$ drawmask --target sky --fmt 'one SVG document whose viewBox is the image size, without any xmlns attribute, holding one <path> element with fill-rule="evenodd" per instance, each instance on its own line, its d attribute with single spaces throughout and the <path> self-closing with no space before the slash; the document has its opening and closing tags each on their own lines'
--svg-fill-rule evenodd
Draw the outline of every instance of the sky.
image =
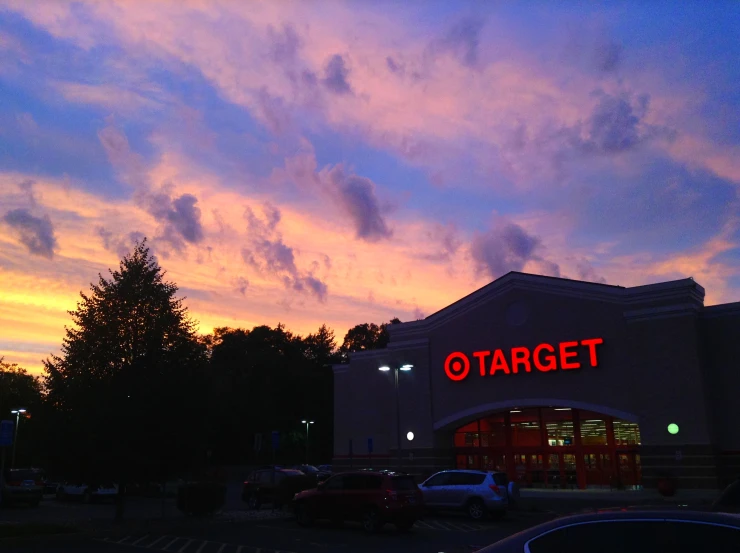
<svg viewBox="0 0 740 553">
<path fill-rule="evenodd" d="M 304 336 L 325 323 L 341 338 L 355 323 L 421 319 L 512 270 L 626 286 L 692 277 L 706 288 L 706 305 L 740 300 L 740 233 L 737 188 L 740 183 L 740 2 L 593 2 L 337 1 L 126 0 L 88 1 L 0 0 L 0 356 L 39 374 L 44 357 L 57 352 L 80 295 L 144 237 L 204 334 L 219 326 L 248 328 L 279 323 Z"/>
</svg>

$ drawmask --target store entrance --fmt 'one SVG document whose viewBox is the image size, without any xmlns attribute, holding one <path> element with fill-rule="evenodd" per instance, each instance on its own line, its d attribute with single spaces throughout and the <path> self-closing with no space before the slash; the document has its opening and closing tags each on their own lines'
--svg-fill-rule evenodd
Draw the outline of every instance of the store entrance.
<svg viewBox="0 0 740 553">
<path fill-rule="evenodd" d="M 510 479 L 527 488 L 564 488 L 569 489 L 604 488 L 632 489 L 641 487 L 641 472 L 639 451 L 640 439 L 638 424 L 588 411 L 561 407 L 515 409 L 490 415 L 459 428 L 455 433 L 456 465 L 460 468 L 505 471 Z"/>
</svg>

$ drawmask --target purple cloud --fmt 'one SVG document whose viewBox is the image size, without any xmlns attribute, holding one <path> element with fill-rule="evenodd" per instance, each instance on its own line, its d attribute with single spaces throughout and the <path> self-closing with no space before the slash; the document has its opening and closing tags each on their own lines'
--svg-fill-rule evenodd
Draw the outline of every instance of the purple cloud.
<svg viewBox="0 0 740 553">
<path fill-rule="evenodd" d="M 429 53 L 434 56 L 443 53 L 449 53 L 453 55 L 464 65 L 470 67 L 475 66 L 479 58 L 480 35 L 485 23 L 482 19 L 474 17 L 466 17 L 453 24 L 442 38 L 432 42 L 428 49 Z"/>
<path fill-rule="evenodd" d="M 541 273 L 556 276 L 560 275 L 558 265 L 542 258 L 536 253 L 541 243 L 538 238 L 529 234 L 520 226 L 514 223 L 504 223 L 496 226 L 488 232 L 475 234 L 471 243 L 470 252 L 479 274 L 486 273 L 493 279 L 497 278 L 511 271 L 521 271 L 529 261 L 537 261 Z"/>
<path fill-rule="evenodd" d="M 350 72 L 343 57 L 339 54 L 335 54 L 330 58 L 325 67 L 323 83 L 331 92 L 341 95 L 352 93 L 352 89 L 347 79 Z"/>
<path fill-rule="evenodd" d="M 26 179 L 18 184 L 19 189 L 23 192 L 27 199 L 29 204 L 32 208 L 36 207 L 37 203 L 36 196 L 34 192 L 33 187 L 36 182 L 30 179 Z"/>
<path fill-rule="evenodd" d="M 599 45 L 595 50 L 594 55 L 594 60 L 598 69 L 604 72 L 611 72 L 617 70 L 621 61 L 623 48 L 620 44 L 613 42 L 608 42 Z"/>
<path fill-rule="evenodd" d="M 268 45 L 270 58 L 273 62 L 282 63 L 289 62 L 295 60 L 298 52 L 302 44 L 301 40 L 293 26 L 289 24 L 284 24 L 281 31 L 276 31 L 272 24 L 268 28 Z"/>
<path fill-rule="evenodd" d="M 335 195 L 335 199 L 354 224 L 356 237 L 368 242 L 374 242 L 392 237 L 392 231 L 388 226 L 381 212 L 380 204 L 375 191 L 375 184 L 370 179 L 353 174 L 346 174 L 342 165 L 337 165 L 325 174 L 326 180 Z"/>
<path fill-rule="evenodd" d="M 607 280 L 603 277 L 598 275 L 592 265 L 585 259 L 581 259 L 576 263 L 576 267 L 578 278 L 581 280 L 606 284 Z"/>
<path fill-rule="evenodd" d="M 21 208 L 8 211 L 2 219 L 10 228 L 12 232 L 21 243 L 28 249 L 29 253 L 49 259 L 52 259 L 58 244 L 55 234 L 53 225 L 48 215 L 41 217 L 35 217 L 26 209 Z"/>
<path fill-rule="evenodd" d="M 296 266 L 294 250 L 283 242 L 282 236 L 277 229 L 281 216 L 280 210 L 266 202 L 263 206 L 262 213 L 263 217 L 258 217 L 250 207 L 246 207 L 244 216 L 247 222 L 247 232 L 249 244 L 243 248 L 241 253 L 244 262 L 259 272 L 273 276 L 282 282 L 286 288 L 301 292 L 307 292 L 313 295 L 321 302 L 326 302 L 328 291 L 328 286 L 310 272 L 300 272 Z"/>
<path fill-rule="evenodd" d="M 632 149 L 646 139 L 647 135 L 641 132 L 640 124 L 649 104 L 649 95 L 642 95 L 637 100 L 636 108 L 626 98 L 602 94 L 600 101 L 592 113 L 588 123 L 588 138 L 584 144 L 585 149 L 602 153 L 618 153 Z"/>
</svg>

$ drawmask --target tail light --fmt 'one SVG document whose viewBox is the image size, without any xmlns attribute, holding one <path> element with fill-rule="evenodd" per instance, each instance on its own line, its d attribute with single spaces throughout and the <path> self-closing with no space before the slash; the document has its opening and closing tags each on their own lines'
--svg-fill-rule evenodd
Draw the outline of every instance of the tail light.
<svg viewBox="0 0 740 553">
<path fill-rule="evenodd" d="M 22 484 L 22 482 L 18 481 L 11 481 L 7 483 L 7 485 L 15 487 L 21 486 Z"/>
<path fill-rule="evenodd" d="M 499 486 L 494 484 L 490 484 L 489 487 L 495 494 L 500 495 L 501 495 L 501 491 Z"/>
<path fill-rule="evenodd" d="M 397 492 L 389 489 L 390 490 L 386 490 L 386 498 L 391 500 L 392 501 L 396 501 L 398 497 Z"/>
</svg>

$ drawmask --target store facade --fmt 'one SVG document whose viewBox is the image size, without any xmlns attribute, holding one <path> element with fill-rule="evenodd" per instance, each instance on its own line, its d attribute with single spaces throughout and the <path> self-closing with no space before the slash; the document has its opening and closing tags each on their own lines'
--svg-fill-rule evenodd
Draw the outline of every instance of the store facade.
<svg viewBox="0 0 740 553">
<path fill-rule="evenodd" d="M 335 465 L 354 467 L 397 467 L 423 475 L 445 468 L 475 468 L 503 471 L 526 487 L 585 488 L 596 487 L 654 487 L 659 478 L 669 476 L 685 488 L 716 488 L 740 474 L 740 415 L 736 394 L 740 387 L 740 303 L 704 307 L 704 288 L 690 279 L 629 288 L 518 273 L 510 273 L 423 320 L 389 326 L 390 342 L 387 349 L 353 353 L 348 364 L 335 366 Z"/>
</svg>

